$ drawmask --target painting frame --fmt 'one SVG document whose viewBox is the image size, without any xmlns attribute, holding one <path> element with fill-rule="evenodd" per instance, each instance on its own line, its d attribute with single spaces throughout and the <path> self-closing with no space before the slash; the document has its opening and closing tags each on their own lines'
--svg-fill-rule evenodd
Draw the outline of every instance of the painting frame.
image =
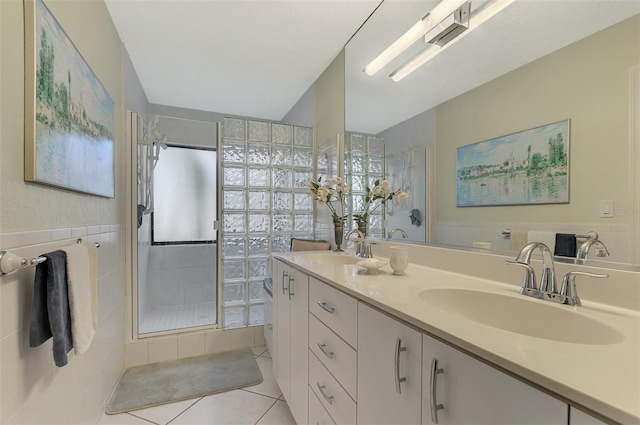
<svg viewBox="0 0 640 425">
<path fill-rule="evenodd" d="M 43 0 L 24 0 L 25 48 L 25 106 L 24 177 L 25 181 L 108 198 L 115 198 L 115 103 L 73 42 Z"/>
<path fill-rule="evenodd" d="M 570 154 L 571 120 L 565 119 L 496 137 L 456 148 L 456 207 L 505 206 L 563 204 L 570 204 Z"/>
</svg>

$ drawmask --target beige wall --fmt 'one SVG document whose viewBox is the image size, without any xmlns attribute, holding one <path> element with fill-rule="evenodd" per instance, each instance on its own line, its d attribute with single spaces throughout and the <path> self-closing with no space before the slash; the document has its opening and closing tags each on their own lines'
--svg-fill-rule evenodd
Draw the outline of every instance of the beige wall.
<svg viewBox="0 0 640 425">
<path fill-rule="evenodd" d="M 108 199 L 24 182 L 24 46 L 23 9 L 21 1 L 2 1 L 2 45 L 1 54 L 2 66 L 1 85 L 2 89 L 1 104 L 2 129 L 0 169 L 0 228 L 2 232 L 82 225 L 123 223 L 124 209 L 124 167 L 123 159 L 121 43 L 104 3 L 100 1 L 81 2 L 73 1 L 58 1 L 46 3 L 52 12 L 107 90 L 115 103 L 116 191 L 116 199 Z"/>
<path fill-rule="evenodd" d="M 36 348 L 29 348 L 28 334 L 34 270 L 30 268 L 0 278 L 0 423 L 95 423 L 103 412 L 105 403 L 124 366 L 125 310 L 124 164 L 122 46 L 103 1 L 53 1 L 45 2 L 112 97 L 115 104 L 116 199 L 108 199 L 24 182 L 24 50 L 23 1 L 1 0 L 0 5 L 1 64 L 0 129 L 0 249 L 8 249 L 21 256 L 31 258 L 69 244 L 81 237 L 101 244 L 98 254 L 99 300 L 99 327 L 90 350 L 82 355 L 71 358 L 67 366 L 60 368 L 53 365 L 51 340 Z"/>
<path fill-rule="evenodd" d="M 629 69 L 640 62 L 640 17 L 636 16 L 621 23 L 551 54 L 438 106 L 436 111 L 437 151 L 437 222 L 498 222 L 627 224 L 628 216 L 620 215 L 610 219 L 599 218 L 599 201 L 613 199 L 617 210 L 629 209 Z M 570 204 L 526 206 L 468 208 L 456 208 L 456 148 L 567 118 L 571 118 L 570 164 Z"/>
<path fill-rule="evenodd" d="M 345 117 L 344 86 L 345 88 L 344 68 L 345 64 L 344 59 L 344 50 L 342 50 L 325 71 L 320 76 L 315 83 L 315 137 L 316 143 L 320 143 L 339 134 L 341 143 L 344 139 Z"/>
</svg>

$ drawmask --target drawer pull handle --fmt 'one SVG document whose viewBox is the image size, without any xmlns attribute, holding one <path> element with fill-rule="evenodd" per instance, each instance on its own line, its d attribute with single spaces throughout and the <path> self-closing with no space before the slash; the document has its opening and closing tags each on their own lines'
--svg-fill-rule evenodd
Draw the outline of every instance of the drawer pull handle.
<svg viewBox="0 0 640 425">
<path fill-rule="evenodd" d="M 437 401 L 436 391 L 437 387 L 437 375 L 444 373 L 443 369 L 438 367 L 438 359 L 434 357 L 431 362 L 430 385 L 430 405 L 431 419 L 434 424 L 438 424 L 438 416 L 437 411 L 443 409 L 443 404 L 438 404 Z"/>
<path fill-rule="evenodd" d="M 326 344 L 322 344 L 319 342 L 317 342 L 317 345 L 320 350 L 329 358 L 332 359 L 332 358 L 334 354 L 333 352 L 330 352 L 326 350 Z"/>
<path fill-rule="evenodd" d="M 325 302 L 321 301 L 317 301 L 317 303 L 320 307 L 321 308 L 329 313 L 333 313 L 335 309 L 332 307 L 328 307 Z"/>
<path fill-rule="evenodd" d="M 274 328 L 272 328 L 272 324 L 270 323 L 269 323 L 268 322 L 267 327 L 270 331 Z"/>
<path fill-rule="evenodd" d="M 401 395 L 401 383 L 406 381 L 406 377 L 400 377 L 400 352 L 406 351 L 406 347 L 401 347 L 401 339 L 397 337 L 396 343 L 394 361 L 395 383 L 395 388 L 397 393 Z"/>
<path fill-rule="evenodd" d="M 332 405 L 334 396 L 330 396 L 323 390 L 325 389 L 325 385 L 320 385 L 319 381 L 318 383 L 317 381 L 317 387 L 320 392 L 327 402 Z"/>
<path fill-rule="evenodd" d="M 285 294 L 285 290 L 289 291 L 288 290 L 288 288 L 286 288 L 284 282 L 286 277 L 288 277 L 288 273 L 285 271 L 283 271 L 282 274 L 282 282 L 281 280 L 282 286 L 282 291 L 283 295 Z"/>
<path fill-rule="evenodd" d="M 289 278 L 289 285 L 288 289 L 289 293 L 289 300 L 292 300 L 293 295 L 295 295 L 294 291 L 293 293 L 293 288 L 294 288 L 293 284 L 295 281 L 293 275 L 290 275 Z"/>
</svg>

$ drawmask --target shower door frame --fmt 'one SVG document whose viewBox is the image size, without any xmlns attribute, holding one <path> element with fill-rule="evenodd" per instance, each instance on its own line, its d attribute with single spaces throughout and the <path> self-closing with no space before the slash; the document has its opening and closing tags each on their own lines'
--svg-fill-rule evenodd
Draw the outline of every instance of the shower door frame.
<svg viewBox="0 0 640 425">
<path fill-rule="evenodd" d="M 126 220 L 126 228 L 127 240 L 131 242 L 126 245 L 125 255 L 128 260 L 126 270 L 128 281 L 125 288 L 125 296 L 129 301 L 127 335 L 127 340 L 136 340 L 187 332 L 196 332 L 218 330 L 222 330 L 221 321 L 222 317 L 221 300 L 221 269 L 220 265 L 221 251 L 221 244 L 216 242 L 216 282 L 216 323 L 213 324 L 145 333 L 139 333 L 138 282 L 138 233 L 137 228 L 138 180 L 137 170 L 138 166 L 138 141 L 141 133 L 140 122 L 144 117 L 136 111 L 126 110 L 126 142 L 129 152 L 129 165 L 125 171 L 126 179 L 126 210 L 129 214 L 129 220 Z M 221 196 L 217 196 L 216 202 L 217 206 L 216 219 L 214 223 L 216 234 L 216 241 L 220 242 L 221 232 L 218 224 L 222 205 Z M 216 155 L 216 191 L 218 195 L 221 191 L 221 155 Z M 220 123 L 210 123 L 216 125 L 216 137 L 215 150 L 220 153 Z"/>
</svg>

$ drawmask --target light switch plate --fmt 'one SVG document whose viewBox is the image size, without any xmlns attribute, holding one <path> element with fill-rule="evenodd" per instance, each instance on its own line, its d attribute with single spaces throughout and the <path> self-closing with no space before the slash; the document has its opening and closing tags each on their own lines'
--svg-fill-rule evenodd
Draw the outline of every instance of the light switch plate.
<svg viewBox="0 0 640 425">
<path fill-rule="evenodd" d="M 601 200 L 600 203 L 600 217 L 603 218 L 610 218 L 614 217 L 614 205 L 613 200 Z"/>
</svg>

